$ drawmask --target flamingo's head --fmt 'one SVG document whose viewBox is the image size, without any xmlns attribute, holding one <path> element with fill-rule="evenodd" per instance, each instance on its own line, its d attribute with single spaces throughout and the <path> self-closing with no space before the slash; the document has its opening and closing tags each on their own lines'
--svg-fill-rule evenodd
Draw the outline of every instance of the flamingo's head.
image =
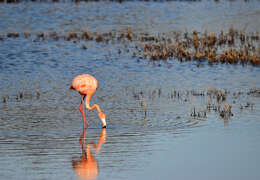
<svg viewBox="0 0 260 180">
<path fill-rule="evenodd" d="M 105 128 L 106 128 L 106 119 L 105 121 L 106 115 L 102 112 L 100 112 L 99 115 L 99 117 L 102 123 L 102 127 Z"/>
</svg>

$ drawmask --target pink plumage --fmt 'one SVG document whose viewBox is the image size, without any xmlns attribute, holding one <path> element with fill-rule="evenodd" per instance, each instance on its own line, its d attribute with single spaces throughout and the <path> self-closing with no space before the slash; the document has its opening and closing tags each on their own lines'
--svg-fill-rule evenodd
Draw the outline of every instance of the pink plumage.
<svg viewBox="0 0 260 180">
<path fill-rule="evenodd" d="M 81 95 L 81 104 L 79 105 L 79 109 L 82 115 L 84 122 L 84 127 L 85 125 L 85 120 L 88 127 L 89 126 L 88 122 L 85 117 L 84 108 L 84 101 L 86 96 L 86 108 L 90 110 L 92 110 L 95 108 L 96 108 L 99 114 L 99 117 L 102 122 L 102 127 L 105 128 L 106 128 L 106 124 L 105 115 L 97 104 L 95 104 L 92 106 L 90 106 L 90 100 L 93 95 L 98 87 L 98 82 L 94 76 L 87 74 L 83 74 L 75 77 L 70 87 L 70 89 L 72 89 L 78 91 Z"/>
</svg>

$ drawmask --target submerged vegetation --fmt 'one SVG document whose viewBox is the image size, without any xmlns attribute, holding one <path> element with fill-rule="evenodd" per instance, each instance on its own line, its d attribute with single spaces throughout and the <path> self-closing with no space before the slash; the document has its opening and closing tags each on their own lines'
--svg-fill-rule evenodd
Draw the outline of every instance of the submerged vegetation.
<svg viewBox="0 0 260 180">
<path fill-rule="evenodd" d="M 202 120 L 206 120 L 208 114 L 215 114 L 222 119 L 226 120 L 234 116 L 243 111 L 243 109 L 248 110 L 254 110 L 254 104 L 250 99 L 249 101 L 250 97 L 260 97 L 260 88 L 253 87 L 248 90 L 243 91 L 241 90 L 236 91 L 225 89 L 217 89 L 213 87 L 208 87 L 207 89 L 201 90 L 188 89 L 184 90 L 180 90 L 172 89 L 171 91 L 165 92 L 163 96 L 161 88 L 156 89 L 152 89 L 148 91 L 141 90 L 132 92 L 133 98 L 138 101 L 140 101 L 141 107 L 145 113 L 145 118 L 149 113 L 149 109 L 157 98 L 166 98 L 166 101 L 173 101 L 181 104 L 185 104 L 190 105 L 191 108 L 190 117 L 195 119 Z M 199 101 L 201 103 L 195 103 Z"/>
<path fill-rule="evenodd" d="M 180 90 L 173 88 L 167 90 L 162 88 L 146 89 L 148 90 L 140 89 L 134 89 L 130 87 L 123 90 L 125 94 L 137 104 L 137 108 L 135 113 L 139 113 L 143 114 L 144 118 L 148 117 L 150 113 L 154 111 L 153 109 L 155 104 L 154 102 L 163 100 L 164 102 L 181 104 L 181 106 L 189 106 L 191 111 L 187 111 L 186 114 L 183 114 L 184 117 L 190 119 L 202 120 L 203 121 L 207 119 L 209 115 L 215 115 L 221 119 L 227 120 L 234 116 L 236 116 L 240 113 L 244 111 L 249 112 L 255 109 L 255 106 L 252 98 L 260 98 L 260 89 L 253 86 L 251 88 L 243 90 L 221 89 L 217 89 L 213 87 L 209 87 L 205 89 L 199 90 L 192 89 Z M 31 101 L 41 101 L 41 93 L 38 88 L 25 90 L 21 88 L 14 94 L 7 93 L 2 95 L 2 103 L 8 106 L 8 104 L 20 102 L 21 103 Z M 179 115 L 178 118 L 182 118 Z"/>
</svg>

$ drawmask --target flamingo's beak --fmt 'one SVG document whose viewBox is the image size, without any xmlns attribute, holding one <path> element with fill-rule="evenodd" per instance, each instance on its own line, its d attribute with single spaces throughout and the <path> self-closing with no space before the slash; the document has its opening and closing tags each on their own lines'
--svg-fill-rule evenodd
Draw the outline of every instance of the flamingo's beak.
<svg viewBox="0 0 260 180">
<path fill-rule="evenodd" d="M 106 121 L 104 117 L 102 120 L 101 118 L 102 124 L 102 128 L 106 128 Z"/>
<path fill-rule="evenodd" d="M 106 118 L 105 114 L 102 112 L 100 112 L 99 115 L 99 117 L 102 123 L 102 127 L 105 128 L 106 128 L 106 122 L 105 118 Z"/>
</svg>

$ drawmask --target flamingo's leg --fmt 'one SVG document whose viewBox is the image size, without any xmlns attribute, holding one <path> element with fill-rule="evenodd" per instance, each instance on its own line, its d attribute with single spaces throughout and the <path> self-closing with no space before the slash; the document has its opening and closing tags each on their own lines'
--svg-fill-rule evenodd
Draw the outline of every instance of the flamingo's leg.
<svg viewBox="0 0 260 180">
<path fill-rule="evenodd" d="M 82 104 L 80 105 L 82 105 L 83 113 L 84 117 L 85 117 L 84 108 L 84 103 L 86 96 L 87 95 L 84 95 L 82 100 Z M 85 118 L 84 125 L 84 127 L 86 123 L 86 128 L 88 128 L 90 126 L 87 119 Z"/>
<path fill-rule="evenodd" d="M 85 123 L 87 128 L 90 126 L 88 120 L 86 118 L 84 123 L 84 125 Z M 84 110 L 84 102 L 86 95 L 84 95 L 83 100 L 82 107 Z M 85 116 L 84 112 L 83 110 L 84 118 Z"/>
<path fill-rule="evenodd" d="M 86 117 L 85 119 L 84 106 L 84 100 L 86 96 L 87 95 L 81 95 L 81 102 L 78 108 L 82 115 L 83 119 L 83 125 L 85 128 Z M 87 124 L 88 126 L 88 121 Z"/>
</svg>

